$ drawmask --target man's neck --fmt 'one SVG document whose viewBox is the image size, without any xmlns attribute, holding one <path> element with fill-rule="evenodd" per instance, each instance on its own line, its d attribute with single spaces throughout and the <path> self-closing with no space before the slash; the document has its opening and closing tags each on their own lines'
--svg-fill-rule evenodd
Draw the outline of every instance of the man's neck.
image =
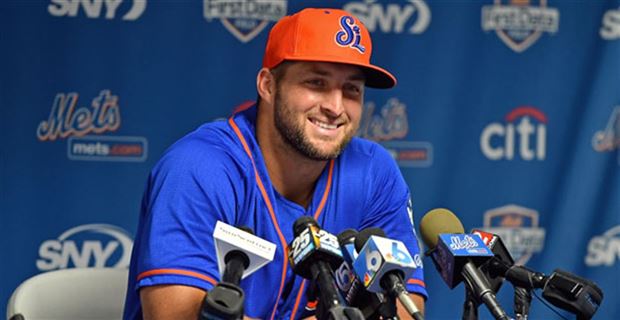
<svg viewBox="0 0 620 320">
<path fill-rule="evenodd" d="M 287 199 L 300 205 L 305 208 L 310 204 L 314 191 L 318 179 L 327 165 L 327 161 L 320 161 L 309 159 L 301 154 L 291 146 L 284 142 L 280 135 L 274 134 L 277 129 L 262 117 L 258 114 L 257 121 L 256 132 L 258 141 L 267 169 L 272 184 L 278 193 L 279 193 Z M 268 137 L 279 136 L 279 139 L 272 139 Z"/>
</svg>

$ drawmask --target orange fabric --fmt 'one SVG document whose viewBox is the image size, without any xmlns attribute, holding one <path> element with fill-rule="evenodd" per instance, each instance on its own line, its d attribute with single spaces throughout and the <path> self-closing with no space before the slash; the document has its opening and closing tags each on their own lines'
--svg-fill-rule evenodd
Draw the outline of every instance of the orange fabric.
<svg viewBox="0 0 620 320">
<path fill-rule="evenodd" d="M 419 285 L 423 287 L 425 287 L 425 283 L 423 281 L 416 279 L 410 279 L 406 282 L 409 284 L 415 284 Z"/>
<path fill-rule="evenodd" d="M 324 193 L 320 203 L 314 215 L 314 219 L 317 220 L 322 212 L 323 209 L 327 200 L 329 192 L 331 188 L 332 178 L 334 165 L 334 161 L 333 158 L 330 162 L 329 167 L 328 178 Z"/>
<path fill-rule="evenodd" d="M 228 121 L 241 142 L 246 153 L 250 159 L 254 168 L 255 175 L 257 184 L 265 202 L 274 226 L 280 240 L 281 244 L 284 249 L 283 260 L 283 268 L 281 278 L 281 282 L 276 301 L 271 316 L 272 320 L 275 316 L 275 312 L 283 290 L 286 273 L 288 265 L 288 250 L 287 245 L 276 218 L 273 207 L 256 168 L 252 154 L 246 141 L 232 117 Z"/>
<path fill-rule="evenodd" d="M 178 269 L 155 269 L 140 273 L 137 277 L 138 281 L 146 277 L 154 275 L 180 275 L 189 276 L 201 279 L 216 285 L 217 281 L 210 277 L 196 272 Z"/>
<path fill-rule="evenodd" d="M 307 280 L 303 280 L 299 290 L 296 298 L 294 307 L 292 311 L 290 319 L 295 319 L 296 314 L 298 309 L 301 298 L 304 291 Z"/>
</svg>

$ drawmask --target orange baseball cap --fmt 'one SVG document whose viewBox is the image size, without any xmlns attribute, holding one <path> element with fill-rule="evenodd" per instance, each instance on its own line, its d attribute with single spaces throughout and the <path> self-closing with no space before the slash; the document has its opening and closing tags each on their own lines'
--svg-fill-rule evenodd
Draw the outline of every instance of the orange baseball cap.
<svg viewBox="0 0 620 320">
<path fill-rule="evenodd" d="M 335 9 L 306 8 L 292 15 L 284 17 L 278 21 L 270 31 L 263 61 L 263 67 L 272 68 L 286 60 L 330 62 L 356 65 L 361 67 L 366 76 L 366 86 L 376 88 L 392 88 L 396 83 L 396 78 L 386 70 L 370 63 L 372 47 L 370 35 L 365 26 L 353 15 L 343 10 Z"/>
</svg>

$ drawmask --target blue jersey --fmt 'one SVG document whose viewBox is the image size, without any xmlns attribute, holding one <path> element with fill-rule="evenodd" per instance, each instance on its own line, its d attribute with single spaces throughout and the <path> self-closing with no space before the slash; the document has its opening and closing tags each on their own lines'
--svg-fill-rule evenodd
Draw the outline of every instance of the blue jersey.
<svg viewBox="0 0 620 320">
<path fill-rule="evenodd" d="M 311 203 L 305 208 L 283 197 L 272 186 L 255 134 L 256 106 L 235 115 L 228 120 L 205 124 L 175 143 L 164 155 L 151 172 L 143 199 L 139 224 L 132 254 L 124 319 L 138 319 L 142 316 L 138 290 L 147 285 L 180 284 L 210 290 L 220 279 L 213 236 L 216 221 L 220 220 L 234 226 L 249 226 L 256 235 L 277 245 L 274 260 L 242 281 L 241 286 L 246 294 L 245 313 L 250 317 L 265 319 L 297 319 L 311 314 L 305 292 L 310 284 L 292 272 L 285 253 L 286 246 L 294 238 L 292 224 L 303 215 L 313 216 L 322 228 L 335 235 L 348 228 L 359 230 L 372 226 L 382 228 L 388 237 L 403 241 L 420 266 L 407 281 L 407 290 L 426 296 L 418 244 L 413 226 L 408 188 L 394 160 L 379 144 L 354 137 L 338 158 L 329 162 L 316 184 Z"/>
</svg>

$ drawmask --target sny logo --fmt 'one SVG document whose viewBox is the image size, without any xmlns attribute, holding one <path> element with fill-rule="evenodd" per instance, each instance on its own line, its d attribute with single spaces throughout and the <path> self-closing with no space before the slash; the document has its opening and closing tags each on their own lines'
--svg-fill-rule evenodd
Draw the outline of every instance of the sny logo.
<svg viewBox="0 0 620 320">
<path fill-rule="evenodd" d="M 592 145 L 595 150 L 599 152 L 604 152 L 616 150 L 620 147 L 620 106 L 616 106 L 612 112 L 606 126 L 603 130 L 596 132 L 592 140 Z M 620 154 L 619 156 L 619 162 L 620 160 Z"/>
<path fill-rule="evenodd" d="M 344 16 L 340 18 L 341 31 L 337 32 L 335 38 L 336 43 L 340 46 L 345 47 L 351 47 L 358 50 L 360 53 L 364 53 L 366 50 L 364 46 L 360 44 L 361 39 L 360 28 L 355 22 L 354 18 L 350 16 Z"/>
<path fill-rule="evenodd" d="M 509 0 L 510 4 L 502 4 L 503 0 L 494 0 L 494 4 L 482 6 L 482 30 L 487 31 L 494 30 L 501 40 L 514 51 L 519 53 L 524 51 L 539 39 L 543 32 L 556 33 L 559 27 L 559 11 L 555 8 L 547 8 L 547 0 L 539 0 L 539 6 L 530 6 L 530 0 L 523 1 Z"/>
<path fill-rule="evenodd" d="M 129 264 L 133 243 L 129 234 L 124 230 L 113 225 L 99 224 L 88 224 L 75 227 L 68 230 L 63 233 L 55 240 L 47 240 L 42 243 L 39 249 L 39 254 L 40 258 L 36 261 L 37 268 L 42 271 L 47 271 L 57 269 L 63 269 L 71 267 L 81 268 L 90 267 L 101 267 L 127 268 Z"/>
<path fill-rule="evenodd" d="M 363 2 L 351 2 L 344 5 L 343 9 L 357 16 L 371 32 L 378 30 L 385 33 L 395 33 L 399 34 L 405 32 L 412 34 L 422 34 L 428 27 L 431 20 L 431 12 L 427 4 L 422 0 L 408 0 L 406 4 L 402 5 L 394 3 L 386 4 L 372 0 L 366 0 Z M 406 29 L 408 23 L 410 26 Z"/>
<path fill-rule="evenodd" d="M 67 16 L 72 17 L 77 17 L 80 5 L 87 17 L 92 19 L 101 18 L 103 6 L 105 5 L 105 19 L 114 19 L 118 9 L 124 0 L 51 0 L 51 4 L 48 5 L 48 11 L 51 15 L 59 17 Z M 132 21 L 137 19 L 144 13 L 146 6 L 146 0 L 134 0 L 130 10 L 122 16 L 122 20 Z"/>
<path fill-rule="evenodd" d="M 527 161 L 534 160 L 544 160 L 546 155 L 546 128 L 547 118 L 544 113 L 534 107 L 526 106 L 514 108 L 506 117 L 507 124 L 497 123 L 492 123 L 486 126 L 483 131 L 480 138 L 480 147 L 483 154 L 490 160 L 499 160 L 503 159 L 510 160 L 514 159 L 516 139 L 515 134 L 518 134 L 519 151 L 518 153 L 522 159 Z M 535 118 L 540 124 L 534 125 L 530 119 Z M 535 145 L 531 147 L 534 140 Z"/>
<path fill-rule="evenodd" d="M 609 267 L 614 265 L 616 261 L 620 261 L 620 225 L 618 225 L 608 230 L 602 235 L 594 237 L 591 239 L 588 245 L 588 253 L 585 259 L 585 264 L 592 267 L 599 266 L 605 266 Z"/>
<path fill-rule="evenodd" d="M 607 40 L 611 40 L 620 39 L 620 9 L 612 10 L 609 10 L 604 14 L 602 22 L 602 26 L 600 30 L 600 35 L 603 39 Z"/>
</svg>

